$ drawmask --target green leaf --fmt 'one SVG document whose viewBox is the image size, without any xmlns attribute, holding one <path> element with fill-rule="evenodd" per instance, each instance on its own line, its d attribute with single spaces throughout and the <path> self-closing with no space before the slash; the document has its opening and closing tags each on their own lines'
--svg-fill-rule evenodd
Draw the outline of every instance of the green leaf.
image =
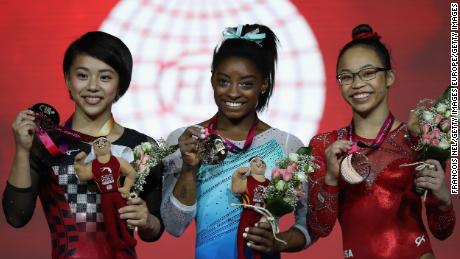
<svg viewBox="0 0 460 259">
<path fill-rule="evenodd" d="M 300 147 L 296 152 L 297 154 L 302 155 L 311 155 L 312 153 L 312 148 L 310 147 Z"/>
<path fill-rule="evenodd" d="M 451 93 L 451 88 L 453 88 L 453 87 L 449 85 L 444 91 L 441 96 L 437 99 L 434 105 L 435 105 L 447 99 L 450 103 Z"/>
</svg>

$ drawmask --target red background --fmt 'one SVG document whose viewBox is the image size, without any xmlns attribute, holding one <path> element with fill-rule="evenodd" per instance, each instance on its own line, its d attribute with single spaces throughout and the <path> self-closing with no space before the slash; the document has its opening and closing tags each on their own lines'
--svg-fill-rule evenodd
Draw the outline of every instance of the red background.
<svg viewBox="0 0 460 259">
<path fill-rule="evenodd" d="M 336 56 L 342 45 L 350 39 L 350 30 L 359 23 L 369 23 L 383 36 L 382 40 L 388 44 L 392 52 L 394 69 L 396 74 L 396 83 L 390 91 L 390 106 L 394 114 L 401 120 L 405 120 L 410 109 L 414 107 L 421 98 L 438 96 L 450 81 L 450 6 L 448 1 L 361 1 L 311 1 L 293 0 L 294 4 L 305 17 L 316 37 L 324 59 L 326 75 L 327 94 L 324 112 L 319 131 L 325 131 L 344 126 L 350 119 L 350 112 L 340 95 L 334 79 Z M 63 54 L 68 44 L 86 31 L 97 30 L 117 1 L 113 0 L 107 1 L 72 0 L 64 1 L 51 0 L 37 1 L 26 1 L 0 1 L 0 82 L 2 87 L 0 117 L 0 134 L 3 140 L 0 145 L 0 159 L 1 163 L 0 190 L 4 189 L 14 150 L 14 144 L 11 132 L 11 124 L 18 111 L 37 102 L 51 102 L 61 113 L 64 119 L 74 109 L 65 89 L 61 68 Z M 21 229 L 14 229 L 6 224 L 3 213 L 0 217 L 0 258 L 50 258 L 50 242 L 47 224 L 40 205 L 38 205 L 34 216 L 27 226 Z M 192 258 L 194 246 L 194 227 L 190 227 L 181 238 L 175 238 L 165 233 L 160 241 L 152 244 L 142 243 L 138 245 L 139 258 L 160 258 L 167 256 L 171 258 Z M 293 254 L 285 254 L 282 258 L 342 258 L 342 252 L 339 227 L 336 228 L 331 236 L 321 240 L 305 251 Z M 438 258 L 458 258 L 454 244 L 460 244 L 460 232 L 458 228 L 448 240 L 441 242 L 431 237 L 433 246 Z M 460 211 L 460 204 L 458 196 L 453 197 L 456 212 Z M 287 219 L 282 225 L 287 227 L 292 219 Z"/>
</svg>

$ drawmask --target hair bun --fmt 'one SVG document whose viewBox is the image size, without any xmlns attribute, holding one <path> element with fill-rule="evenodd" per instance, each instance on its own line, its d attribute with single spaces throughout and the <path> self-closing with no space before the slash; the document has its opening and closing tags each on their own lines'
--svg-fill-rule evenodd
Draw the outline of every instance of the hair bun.
<svg viewBox="0 0 460 259">
<path fill-rule="evenodd" d="M 373 39 L 378 40 L 382 37 L 375 32 L 373 30 L 368 24 L 361 24 L 357 26 L 352 30 L 352 38 L 353 40 L 364 39 Z"/>
</svg>

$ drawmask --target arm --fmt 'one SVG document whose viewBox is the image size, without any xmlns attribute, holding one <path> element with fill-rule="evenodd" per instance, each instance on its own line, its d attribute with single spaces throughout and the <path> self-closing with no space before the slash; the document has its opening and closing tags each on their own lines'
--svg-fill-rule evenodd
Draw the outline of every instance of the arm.
<svg viewBox="0 0 460 259">
<path fill-rule="evenodd" d="M 85 164 L 84 161 L 87 156 L 87 154 L 86 153 L 82 151 L 75 156 L 74 161 L 74 168 L 77 176 L 80 181 L 87 181 L 93 179 L 92 168 L 92 163 Z"/>
<path fill-rule="evenodd" d="M 195 177 L 195 172 L 187 174 L 184 170 L 183 162 L 181 153 L 179 150 L 163 160 L 163 173 L 164 177 L 163 188 L 163 199 L 161 205 L 161 214 L 164 221 L 165 229 L 172 235 L 177 237 L 181 235 L 193 220 L 196 213 L 195 193 L 194 189 L 196 184 Z M 166 142 L 169 146 L 177 144 L 179 136 L 183 134 L 184 130 L 178 129 L 169 135 Z M 184 198 L 188 195 L 193 196 L 192 202 L 184 203 L 178 197 L 183 193 L 182 198 Z M 182 190 L 178 193 L 176 192 Z"/>
<path fill-rule="evenodd" d="M 309 182 L 308 220 L 308 224 L 314 236 L 320 237 L 324 237 L 330 234 L 335 224 L 337 218 L 338 206 L 338 197 L 339 193 L 337 184 L 338 178 L 338 165 L 335 169 L 336 171 L 332 178 L 335 185 L 326 183 L 326 179 L 328 174 L 325 150 L 333 141 L 330 137 L 323 135 L 312 138 L 310 145 L 313 151 L 313 155 L 316 159 L 319 169 L 315 172 L 309 175 Z"/>
<path fill-rule="evenodd" d="M 43 168 L 40 159 L 35 155 L 38 155 L 38 147 L 39 143 L 34 142 L 35 125 L 34 121 L 35 119 L 34 112 L 29 110 L 25 110 L 18 113 L 12 125 L 16 151 L 15 152 L 14 159 L 9 172 L 8 182 L 4 191 L 3 200 L 3 209 L 7 222 L 14 227 L 22 227 L 29 221 L 33 214 L 35 207 L 36 198 L 38 194 L 40 178 L 38 172 Z"/>
<path fill-rule="evenodd" d="M 123 198 L 128 198 L 129 194 L 130 191 L 135 182 L 137 176 L 137 172 L 134 169 L 125 159 L 116 157 L 118 160 L 120 164 L 120 168 L 121 172 L 125 177 L 124 181 L 123 186 L 122 188 L 119 188 L 119 192 L 121 193 Z"/>
<path fill-rule="evenodd" d="M 247 177 L 245 174 L 248 172 L 249 168 L 243 167 L 245 168 L 240 168 L 232 175 L 232 179 L 231 188 L 232 192 L 237 194 L 241 194 L 245 192 L 247 187 Z"/>
<path fill-rule="evenodd" d="M 177 200 L 183 204 L 190 206 L 196 203 L 196 174 L 199 168 L 200 163 L 200 159 L 196 149 L 198 138 L 204 138 L 204 136 L 201 128 L 195 127 L 188 127 L 184 132 L 178 139 L 182 160 L 182 169 L 173 191 L 173 194 Z"/>
</svg>

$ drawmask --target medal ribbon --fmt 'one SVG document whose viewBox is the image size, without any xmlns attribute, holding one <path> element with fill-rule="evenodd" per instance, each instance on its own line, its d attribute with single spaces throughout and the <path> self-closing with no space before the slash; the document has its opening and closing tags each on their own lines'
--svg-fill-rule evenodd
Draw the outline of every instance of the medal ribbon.
<svg viewBox="0 0 460 259">
<path fill-rule="evenodd" d="M 244 143 L 243 148 L 240 148 L 234 144 L 229 140 L 226 138 L 221 136 L 224 140 L 227 147 L 229 151 L 236 154 L 239 153 L 246 151 L 251 145 L 256 134 L 256 127 L 259 121 L 258 117 L 256 115 L 256 117 L 253 124 L 250 129 Z M 210 134 L 217 134 L 218 136 L 217 129 L 217 115 L 213 116 L 215 117 L 212 117 L 208 125 L 207 129 Z"/>
<path fill-rule="evenodd" d="M 91 136 L 71 129 L 72 125 L 72 115 L 65 123 L 64 127 L 55 125 L 45 116 L 36 113 L 36 122 L 37 126 L 36 131 L 38 137 L 48 151 L 52 156 L 58 156 L 64 154 L 67 150 L 67 145 L 63 144 L 58 147 L 50 137 L 47 132 L 56 131 L 62 135 L 75 140 L 85 142 L 91 142 L 99 137 L 103 136 L 107 136 L 112 131 L 115 124 L 114 119 L 112 115 L 110 117 L 104 124 L 98 132 L 96 136 Z"/>
<path fill-rule="evenodd" d="M 377 136 L 370 145 L 368 145 L 360 141 L 357 142 L 353 141 L 353 121 L 350 123 L 349 128 L 349 139 L 353 144 L 352 148 L 348 151 L 349 155 L 359 150 L 360 146 L 362 148 L 366 148 L 375 149 L 377 148 L 381 145 L 388 135 L 390 131 L 395 119 L 391 112 L 389 114 L 385 120 L 379 131 Z"/>
</svg>

